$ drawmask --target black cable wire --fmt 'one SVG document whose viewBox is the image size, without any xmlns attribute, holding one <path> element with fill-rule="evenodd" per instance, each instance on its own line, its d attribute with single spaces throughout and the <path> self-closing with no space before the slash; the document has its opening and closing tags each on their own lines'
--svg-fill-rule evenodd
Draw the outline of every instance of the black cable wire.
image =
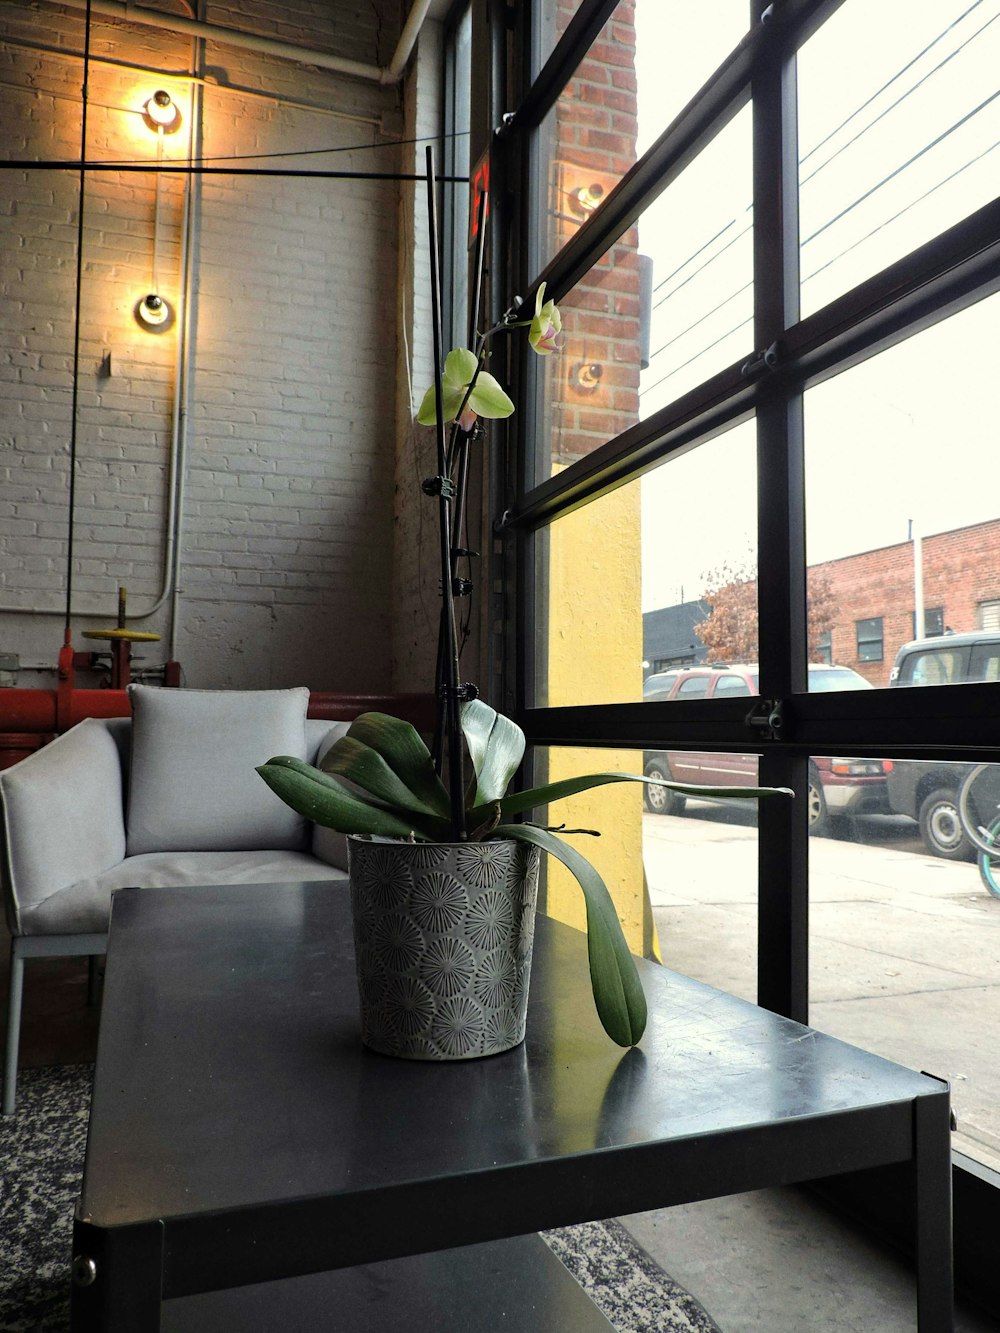
<svg viewBox="0 0 1000 1333">
<path fill-rule="evenodd" d="M 713 242 L 717 240 L 736 223 L 732 218 L 687 258 L 677 266 L 659 282 L 654 285 L 653 292 L 657 290 L 683 271 L 688 265 L 708 248 Z"/>
<path fill-rule="evenodd" d="M 753 282 L 750 280 L 705 312 L 696 320 L 671 338 L 650 354 L 649 359 L 650 365 L 654 358 L 688 333 L 692 331 L 732 301 L 753 287 Z"/>
<path fill-rule="evenodd" d="M 982 0 L 974 0 L 973 4 L 943 30 L 916 55 L 908 61 L 863 103 L 848 115 L 813 148 L 800 159 L 800 166 L 869 106 L 887 89 L 900 78 L 949 33 L 982 3 Z M 800 180 L 800 188 L 850 146 L 858 141 L 865 133 L 904 101 L 907 97 L 941 69 L 982 34 L 1000 16 L 994 15 L 914 84 L 873 120 L 855 135 L 851 139 L 811 172 Z M 746 228 L 729 241 L 725 246 L 710 257 L 673 290 L 665 294 L 653 303 L 651 309 L 656 309 L 722 255 L 737 240 L 750 229 Z M 654 293 L 675 276 L 683 271 L 698 255 L 702 253 L 734 224 L 735 218 L 725 225 L 657 284 L 653 288 Z M 650 361 L 660 351 L 669 344 L 665 344 L 650 355 Z M 905 163 L 897 170 L 903 170 L 910 163 Z M 834 262 L 838 256 L 829 263 Z"/>
<path fill-rule="evenodd" d="M 813 278 L 832 266 L 842 257 L 860 246 L 878 232 L 917 206 L 933 193 L 956 178 L 1000 146 L 1000 139 L 984 149 L 888 218 L 880 223 L 823 264 L 802 278 L 802 286 Z M 653 384 L 639 390 L 640 397 L 654 390 L 674 374 L 689 365 L 701 355 L 750 323 L 749 318 L 736 325 L 690 358 L 663 376 Z M 670 342 L 676 341 L 680 334 Z"/>
<path fill-rule="evenodd" d="M 166 174 L 217 176 L 371 180 L 379 180 L 424 182 L 427 178 L 421 173 L 302 170 L 269 168 L 202 167 L 176 163 L 158 168 L 148 162 L 143 164 L 123 164 L 102 161 L 24 160 L 0 160 L 0 170 L 71 170 L 78 169 L 82 172 L 108 170 L 130 173 L 149 173 L 159 171 Z M 468 184 L 470 178 L 466 176 L 436 176 L 437 183 Z"/>
<path fill-rule="evenodd" d="M 845 216 L 914 163 L 985 109 L 1000 97 L 1000 90 L 997 90 L 971 111 L 961 118 L 905 161 L 898 166 L 880 181 L 827 221 L 809 236 L 802 240 L 800 246 L 800 254 L 810 241 L 814 240 L 827 229 Z M 833 257 L 822 266 L 802 280 L 803 284 L 825 268 L 829 267 L 839 259 L 869 238 L 889 222 L 897 219 L 914 207 L 942 184 L 954 178 L 992 150 L 991 148 L 971 159 L 961 167 L 899 211 L 891 218 L 884 221 Z M 692 324 L 683 329 L 671 339 L 650 353 L 649 362 L 661 351 L 700 323 L 705 316 L 702 316 Z M 650 389 L 657 387 L 663 380 L 659 380 Z M 717 342 L 722 341 L 721 337 L 709 346 L 715 346 Z M 702 268 L 706 267 L 713 261 L 709 260 Z M 719 304 L 724 306 L 725 300 Z M 690 364 L 688 360 L 684 365 Z M 657 304 L 662 304 L 662 299 Z"/>
<path fill-rule="evenodd" d="M 264 153 L 205 156 L 188 159 L 192 163 L 200 164 L 294 158 L 337 153 L 357 152 L 387 148 L 393 148 L 468 136 L 469 131 L 460 131 L 452 134 L 427 136 L 397 140 L 389 140 L 378 143 L 356 144 L 337 147 L 290 150 L 286 150 Z M 144 166 L 137 158 L 102 162 L 102 166 L 108 169 Z M 419 179 L 426 179 L 421 173 Z"/>
<path fill-rule="evenodd" d="M 837 126 L 833 129 L 800 159 L 800 166 L 832 138 L 853 119 L 860 114 L 898 79 L 910 69 L 950 31 L 960 23 L 976 8 L 981 4 L 983 0 L 974 0 L 973 4 L 943 30 L 926 46 L 905 64 Z"/>
<path fill-rule="evenodd" d="M 887 184 L 985 109 L 1000 97 L 1000 88 L 974 108 L 912 155 L 838 213 L 829 219 L 801 242 L 801 248 L 808 244 Z"/>
<path fill-rule="evenodd" d="M 640 398 L 657 388 L 668 379 L 696 361 L 699 357 L 724 341 L 739 330 L 753 323 L 753 317 L 749 316 L 740 323 L 724 333 L 683 362 L 669 371 L 653 384 L 645 388 L 640 388 L 639 394 Z"/>
<path fill-rule="evenodd" d="M 717 251 L 696 269 L 669 291 L 652 303 L 651 309 L 654 310 L 681 290 L 741 239 L 752 232 L 752 221 L 732 237 Z M 715 240 L 732 226 L 732 221 L 711 239 Z M 703 251 L 711 241 L 702 247 Z M 751 207 L 746 211 L 751 211 Z"/>
<path fill-rule="evenodd" d="M 938 190 L 955 179 L 969 168 L 1000 147 L 1000 140 L 996 140 L 988 147 L 936 183 L 904 207 L 880 223 L 830 259 L 801 279 L 803 285 L 830 267 L 851 251 L 857 248 L 879 231 L 897 220 L 907 212 L 921 203 Z"/>
<path fill-rule="evenodd" d="M 807 183 L 819 172 L 837 158 L 841 154 L 856 143 L 870 130 L 895 109 L 912 94 L 937 73 L 989 27 L 1000 18 L 1000 15 L 995 14 L 964 42 L 953 50 L 941 61 L 909 88 L 845 143 L 807 175 L 800 178 L 800 188 Z M 890 80 L 884 87 L 864 104 L 866 106 L 895 80 Z M 838 129 L 843 127 L 858 112 L 854 112 Z M 806 158 L 800 159 L 800 167 Z M 915 62 L 911 61 L 906 69 Z M 826 142 L 832 136 L 827 136 Z M 837 133 L 836 129 L 831 134 Z"/>
<path fill-rule="evenodd" d="M 72 606 L 77 453 L 77 430 L 81 327 L 83 255 L 86 170 L 83 164 L 86 158 L 92 4 L 87 0 L 86 9 L 83 70 L 81 125 L 81 160 L 79 176 L 78 220 L 77 229 L 77 260 L 75 288 L 73 357 L 69 458 L 66 593 L 64 630 L 67 644 L 70 636 Z"/>
</svg>

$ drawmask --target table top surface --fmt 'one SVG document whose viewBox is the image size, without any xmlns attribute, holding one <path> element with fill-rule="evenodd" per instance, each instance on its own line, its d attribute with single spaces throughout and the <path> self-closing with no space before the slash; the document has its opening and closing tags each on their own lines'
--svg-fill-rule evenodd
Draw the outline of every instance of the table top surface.
<svg viewBox="0 0 1000 1333">
<path fill-rule="evenodd" d="M 351 1195 L 421 1180 L 476 1182 L 506 1167 L 613 1153 L 896 1104 L 942 1092 L 938 1082 L 651 963 L 639 962 L 650 1011 L 641 1046 L 626 1052 L 607 1039 L 594 1012 L 583 934 L 540 916 L 537 923 L 526 1041 L 513 1051 L 483 1059 L 441 1063 L 389 1059 L 361 1047 L 347 886 L 325 883 L 124 890 L 115 896 L 85 1175 L 79 1214 L 101 1226 L 192 1216 L 276 1201 Z"/>
</svg>

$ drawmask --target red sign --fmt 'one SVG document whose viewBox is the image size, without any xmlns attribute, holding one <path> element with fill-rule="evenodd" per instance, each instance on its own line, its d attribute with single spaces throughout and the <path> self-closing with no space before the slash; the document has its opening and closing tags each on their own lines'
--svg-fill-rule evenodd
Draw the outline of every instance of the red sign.
<svg viewBox="0 0 1000 1333">
<path fill-rule="evenodd" d="M 475 167 L 470 183 L 471 195 L 470 203 L 469 242 L 470 247 L 474 244 L 478 235 L 479 223 L 480 199 L 484 197 L 486 201 L 483 213 L 484 220 L 489 214 L 489 200 L 490 166 L 489 150 L 487 149 Z"/>
</svg>

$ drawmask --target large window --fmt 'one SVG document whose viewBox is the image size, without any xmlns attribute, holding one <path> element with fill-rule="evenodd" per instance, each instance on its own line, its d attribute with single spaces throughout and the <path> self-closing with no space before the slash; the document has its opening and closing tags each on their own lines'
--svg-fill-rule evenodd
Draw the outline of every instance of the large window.
<svg viewBox="0 0 1000 1333">
<path fill-rule="evenodd" d="M 797 792 L 792 818 L 716 824 L 719 811 L 694 804 L 624 809 L 615 823 L 624 858 L 643 847 L 646 888 L 667 962 L 739 991 L 755 967 L 758 1002 L 914 1066 L 966 1081 L 970 1129 L 956 1146 L 990 1180 L 1000 1123 L 990 1108 L 1000 1030 L 995 1006 L 977 1005 L 973 1044 L 965 1001 L 994 984 L 986 961 L 1000 944 L 999 902 L 959 841 L 957 761 L 1000 761 L 997 673 L 970 665 L 1000 620 L 1000 514 L 990 480 L 999 439 L 993 402 L 1000 311 L 1000 200 L 997 196 L 999 0 L 906 6 L 839 0 L 720 6 L 702 32 L 687 6 L 658 0 L 570 5 L 534 0 L 538 81 L 511 97 L 513 130 L 500 145 L 532 204 L 510 228 L 508 255 L 524 291 L 543 281 L 564 312 L 563 349 L 538 373 L 520 366 L 519 460 L 497 500 L 509 556 L 524 572 L 507 667 L 510 690 L 544 768 L 590 746 L 611 752 L 627 736 L 626 759 L 706 772 L 739 766 Z M 713 961 L 719 899 L 664 878 L 665 854 L 719 826 L 726 879 L 726 949 Z M 645 25 L 660 21 L 685 34 L 685 63 L 703 82 L 683 104 L 646 54 Z M 934 681 L 905 667 L 906 645 L 932 635 L 963 666 Z M 620 169 L 599 170 L 598 147 L 610 148 L 612 102 L 627 143 Z M 562 217 L 571 161 L 587 207 Z M 540 162 L 558 163 L 562 184 L 533 189 Z"/>
</svg>

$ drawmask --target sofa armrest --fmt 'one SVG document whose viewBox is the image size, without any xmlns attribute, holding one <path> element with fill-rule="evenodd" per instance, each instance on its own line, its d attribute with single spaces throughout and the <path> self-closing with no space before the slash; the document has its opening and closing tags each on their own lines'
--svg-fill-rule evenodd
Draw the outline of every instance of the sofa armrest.
<svg viewBox="0 0 1000 1333">
<path fill-rule="evenodd" d="M 3 835 L 3 855 L 0 869 L 9 924 L 13 933 L 20 933 L 22 912 L 36 906 L 55 893 L 79 880 L 99 874 L 124 860 L 125 836 L 121 755 L 112 732 L 103 721 L 89 718 L 14 766 L 0 772 L 0 801 Z"/>
</svg>

